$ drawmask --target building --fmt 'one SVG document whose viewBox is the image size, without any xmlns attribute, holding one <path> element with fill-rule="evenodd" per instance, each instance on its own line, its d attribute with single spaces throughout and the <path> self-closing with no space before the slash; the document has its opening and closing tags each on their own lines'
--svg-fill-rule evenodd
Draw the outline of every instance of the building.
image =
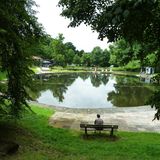
<svg viewBox="0 0 160 160">
<path fill-rule="evenodd" d="M 145 67 L 145 73 L 148 74 L 154 74 L 154 68 L 152 67 Z"/>
</svg>

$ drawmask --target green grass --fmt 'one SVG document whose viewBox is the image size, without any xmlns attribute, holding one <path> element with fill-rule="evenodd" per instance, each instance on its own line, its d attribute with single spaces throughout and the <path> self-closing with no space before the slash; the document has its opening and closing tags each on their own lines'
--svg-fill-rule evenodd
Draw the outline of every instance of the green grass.
<svg viewBox="0 0 160 160">
<path fill-rule="evenodd" d="M 140 72 L 141 66 L 140 65 L 140 61 L 138 60 L 133 60 L 131 61 L 127 64 L 125 66 L 115 67 L 112 68 L 113 71 L 125 71 L 136 72 Z"/>
<path fill-rule="evenodd" d="M 117 70 L 116 70 L 112 70 L 111 73 L 114 74 L 118 75 L 131 76 L 135 76 L 139 75 L 139 72 L 123 71 Z"/>
<path fill-rule="evenodd" d="M 57 72 L 55 73 L 60 72 L 86 72 L 91 71 L 93 70 L 89 67 L 72 66 L 63 67 L 57 66 L 53 66 L 55 67 L 52 67 L 51 71 L 53 72 Z"/>
<path fill-rule="evenodd" d="M 40 67 L 32 66 L 30 69 L 35 73 L 39 72 L 40 71 Z"/>
<path fill-rule="evenodd" d="M 32 106 L 33 111 L 37 114 L 26 113 L 22 119 L 15 125 L 11 123 L 1 123 L 1 129 L 0 136 L 4 138 L 16 141 L 20 146 L 18 153 L 12 156 L 2 157 L 2 159 L 7 160 L 122 160 L 159 160 L 160 158 L 160 134 L 152 133 L 143 133 L 123 132 L 119 132 L 116 134 L 118 138 L 114 141 L 109 139 L 106 134 L 101 136 L 89 136 L 89 138 L 84 138 L 83 133 L 78 131 L 75 131 L 67 129 L 62 129 L 54 128 L 48 125 L 48 118 L 55 112 L 51 109 L 47 108 L 43 108 Z"/>
<path fill-rule="evenodd" d="M 59 66 L 55 66 L 51 68 L 50 68 L 49 72 L 57 73 L 61 73 L 74 72 L 89 72 L 93 70 L 91 67 L 87 67 L 73 66 L 69 66 L 63 67 Z M 34 66 L 30 69 L 35 73 L 36 73 L 41 71 L 41 68 L 39 67 Z"/>
</svg>

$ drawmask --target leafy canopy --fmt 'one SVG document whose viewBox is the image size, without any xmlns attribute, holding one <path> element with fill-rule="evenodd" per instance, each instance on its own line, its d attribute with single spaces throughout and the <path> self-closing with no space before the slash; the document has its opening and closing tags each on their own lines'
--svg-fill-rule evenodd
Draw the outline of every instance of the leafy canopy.
<svg viewBox="0 0 160 160">
<path fill-rule="evenodd" d="M 71 20 L 69 26 L 74 27 L 80 25 L 83 21 L 87 25 L 91 26 L 93 30 L 97 31 L 99 34 L 99 38 L 102 39 L 106 37 L 111 41 L 115 41 L 120 37 L 124 37 L 129 40 L 137 40 L 141 41 L 146 35 L 152 33 L 152 36 L 156 36 L 159 40 L 159 37 L 152 31 L 156 29 L 158 33 L 159 32 L 156 27 L 158 19 L 159 23 L 159 15 L 157 11 L 159 11 L 158 1 L 154 0 L 115 0 L 117 1 L 111 0 L 73 0 L 75 1 L 69 0 L 59 0 L 59 6 L 62 7 L 62 11 L 61 15 L 66 17 Z"/>
<path fill-rule="evenodd" d="M 32 73 L 28 66 L 31 64 L 31 55 L 33 47 L 36 42 L 42 35 L 42 28 L 40 24 L 39 25 L 35 16 L 35 12 L 33 9 L 35 2 L 31 0 L 19 0 L 21 1 L 13 0 L 0 0 L 0 15 L 1 19 L 0 24 L 0 57 L 1 71 L 6 71 L 8 80 L 6 89 L 0 90 L 1 94 L 0 95 L 0 101 L 1 103 L 0 108 L 0 112 L 11 114 L 15 117 L 19 117 L 21 112 L 24 108 L 23 105 L 27 106 L 26 100 L 30 98 L 27 92 L 27 88 L 31 88 L 31 75 Z"/>
</svg>

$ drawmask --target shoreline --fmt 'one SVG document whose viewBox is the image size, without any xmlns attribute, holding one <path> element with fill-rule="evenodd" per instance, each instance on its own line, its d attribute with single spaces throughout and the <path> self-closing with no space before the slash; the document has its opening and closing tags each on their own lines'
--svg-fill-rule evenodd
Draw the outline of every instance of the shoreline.
<svg viewBox="0 0 160 160">
<path fill-rule="evenodd" d="M 33 104 L 33 102 L 29 104 L 37 105 L 40 107 L 52 108 L 56 111 L 55 112 L 49 119 L 49 125 L 54 127 L 57 128 L 63 128 L 76 130 L 80 130 L 80 123 L 89 123 L 93 124 L 96 117 L 96 114 L 99 113 L 104 121 L 104 124 L 118 125 L 119 127 L 119 131 L 140 132 L 153 132 L 160 133 L 160 124 L 158 120 L 153 121 L 154 115 L 156 111 L 152 108 L 150 106 L 130 107 L 117 108 L 107 109 L 74 109 L 66 108 L 50 105 L 45 105 L 34 102 Z"/>
<path fill-rule="evenodd" d="M 50 105 L 41 103 L 35 101 L 31 101 L 31 102 L 28 103 L 30 104 L 37 105 L 41 107 L 50 108 L 54 109 L 56 111 L 72 112 L 75 113 L 96 113 L 98 110 L 100 113 L 104 113 L 107 112 L 105 113 L 120 112 L 129 111 L 136 112 L 137 110 L 140 111 L 144 111 L 142 110 L 149 111 L 153 110 L 150 105 L 137 106 L 127 107 L 120 107 L 104 108 L 71 108 L 63 106 Z"/>
</svg>

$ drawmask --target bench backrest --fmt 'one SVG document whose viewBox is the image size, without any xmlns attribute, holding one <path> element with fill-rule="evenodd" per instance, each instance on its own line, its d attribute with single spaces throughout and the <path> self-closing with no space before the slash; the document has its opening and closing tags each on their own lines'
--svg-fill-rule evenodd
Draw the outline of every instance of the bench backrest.
<svg viewBox="0 0 160 160">
<path fill-rule="evenodd" d="M 101 125 L 87 124 L 80 124 L 80 128 L 89 128 L 102 129 L 100 130 L 107 128 L 105 129 L 109 128 L 118 129 L 118 125 Z"/>
</svg>

